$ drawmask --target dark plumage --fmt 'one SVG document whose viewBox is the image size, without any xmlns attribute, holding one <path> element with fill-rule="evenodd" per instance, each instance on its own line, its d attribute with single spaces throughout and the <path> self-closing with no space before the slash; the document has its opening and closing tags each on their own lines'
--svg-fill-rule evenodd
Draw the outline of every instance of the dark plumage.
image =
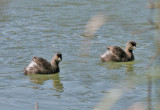
<svg viewBox="0 0 160 110">
<path fill-rule="evenodd" d="M 136 42 L 132 41 L 128 41 L 130 42 L 127 42 L 126 49 L 124 50 L 121 48 L 117 46 L 112 46 L 108 47 L 106 52 L 102 55 L 101 56 L 101 60 L 104 62 L 112 61 L 119 62 L 133 61 L 135 59 L 133 53 L 133 51 L 136 47 Z"/>
<path fill-rule="evenodd" d="M 49 74 L 56 73 L 60 71 L 59 66 L 59 62 L 63 61 L 62 60 L 62 54 L 60 53 L 56 53 L 52 59 L 51 62 L 49 62 L 46 60 L 40 57 L 33 57 L 33 61 L 24 69 L 24 73 L 27 75 L 28 74 Z"/>
</svg>

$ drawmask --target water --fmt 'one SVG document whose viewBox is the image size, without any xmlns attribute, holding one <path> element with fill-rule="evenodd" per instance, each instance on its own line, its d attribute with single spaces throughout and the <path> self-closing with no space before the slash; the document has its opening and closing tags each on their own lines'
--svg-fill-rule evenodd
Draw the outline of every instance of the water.
<svg viewBox="0 0 160 110">
<path fill-rule="evenodd" d="M 122 96 L 120 100 L 114 105 L 113 110 L 120 110 L 126 108 L 134 103 L 139 102 L 146 104 L 147 96 L 147 85 L 145 82 L 147 73 L 145 70 L 146 65 L 155 52 L 154 37 L 154 32 L 151 31 L 140 34 L 132 35 L 131 33 L 137 30 L 142 30 L 152 26 L 148 24 L 147 18 L 149 17 L 149 11 L 146 6 L 146 0 L 127 0 L 123 1 L 115 0 L 98 0 L 100 1 L 92 0 L 43 0 L 8 0 L 5 2 L 3 1 L 3 5 L 1 2 L 0 9 L 0 65 L 0 103 L 1 109 L 12 110 L 14 109 L 19 110 L 33 110 L 36 102 L 38 102 L 40 110 L 92 110 L 103 97 L 110 94 L 109 90 L 112 88 L 123 87 L 122 83 L 128 81 L 132 83 L 139 81 L 135 76 L 140 76 L 142 80 L 141 84 L 137 86 L 129 86 L 129 91 Z M 44 75 L 24 76 L 23 71 L 24 67 L 31 61 L 33 56 L 43 57 L 50 61 L 56 51 L 63 53 L 63 60 L 60 64 L 60 73 L 49 75 Z M 137 42 L 137 48 L 134 52 L 136 60 L 134 62 L 124 63 L 101 63 L 99 57 L 106 50 L 106 46 L 117 45 L 124 48 L 128 40 L 133 40 Z M 89 19 L 97 14 L 103 14 L 107 16 L 109 20 L 97 31 L 95 37 L 89 39 L 83 35 L 85 26 Z M 156 85 L 154 88 L 153 94 L 159 95 L 159 90 Z M 153 106 L 157 106 L 158 100 L 157 98 L 153 97 Z"/>
</svg>

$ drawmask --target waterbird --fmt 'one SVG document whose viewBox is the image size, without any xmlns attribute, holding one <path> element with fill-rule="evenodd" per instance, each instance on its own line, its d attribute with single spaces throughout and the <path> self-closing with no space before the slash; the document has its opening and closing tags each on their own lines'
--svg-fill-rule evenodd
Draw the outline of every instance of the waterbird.
<svg viewBox="0 0 160 110">
<path fill-rule="evenodd" d="M 100 55 L 102 63 L 103 62 L 113 61 L 116 62 L 124 62 L 131 61 L 135 60 L 134 56 L 133 51 L 136 47 L 136 42 L 134 41 L 128 41 L 126 47 L 124 51 L 121 47 L 115 46 L 111 46 L 107 47 L 107 50 L 104 54 Z"/>
<path fill-rule="evenodd" d="M 49 74 L 58 73 L 60 71 L 59 64 L 62 60 L 62 54 L 60 53 L 56 53 L 53 57 L 51 61 L 52 62 L 48 62 L 46 59 L 39 57 L 35 57 L 31 58 L 33 59 L 29 64 L 24 70 L 24 73 L 25 75 L 30 74 Z"/>
</svg>

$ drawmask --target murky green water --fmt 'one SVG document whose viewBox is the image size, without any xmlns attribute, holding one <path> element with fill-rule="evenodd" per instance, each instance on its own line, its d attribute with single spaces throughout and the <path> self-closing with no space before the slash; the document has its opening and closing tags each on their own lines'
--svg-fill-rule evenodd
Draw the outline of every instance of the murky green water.
<svg viewBox="0 0 160 110">
<path fill-rule="evenodd" d="M 142 30 L 152 26 L 148 24 L 147 19 L 149 15 L 149 11 L 146 7 L 146 0 L 127 0 L 123 1 L 115 0 L 10 0 L 0 5 L 0 65 L 0 108 L 4 110 L 33 110 L 36 102 L 38 102 L 40 110 L 92 110 L 97 104 L 103 96 L 110 94 L 109 90 L 112 88 L 123 87 L 122 83 L 126 81 L 136 82 L 137 80 L 134 76 L 141 76 L 142 81 L 146 81 L 146 75 L 145 68 L 150 58 L 154 55 L 155 51 L 154 40 L 153 42 L 154 35 L 153 31 L 146 32 L 141 34 L 133 35 L 131 33 L 138 29 Z M 45 57 L 47 60 L 51 60 L 52 56 L 58 51 L 63 54 L 63 60 L 60 64 L 61 73 L 50 75 L 45 75 L 23 76 L 23 68 L 31 61 L 33 56 Z M 124 47 L 129 40 L 133 40 L 137 42 L 137 48 L 134 52 L 136 60 L 134 62 L 124 63 L 106 63 L 102 64 L 99 60 L 99 55 L 106 51 L 106 46 L 116 45 Z M 129 91 L 122 96 L 120 100 L 114 105 L 113 110 L 120 110 L 126 108 L 134 103 L 139 102 L 146 104 L 147 96 L 147 87 L 146 82 L 136 87 L 129 86 Z M 89 41 L 89 39 L 83 36 L 84 28 L 90 18 L 99 13 L 106 15 L 110 21 L 106 23 L 96 32 L 96 36 Z M 159 90 L 155 86 L 153 94 L 158 94 Z M 153 100 L 153 105 L 157 105 L 157 101 Z M 157 100 L 156 95 L 152 98 Z M 85 48 L 90 49 L 84 52 Z M 86 42 L 90 42 L 87 45 Z"/>
</svg>

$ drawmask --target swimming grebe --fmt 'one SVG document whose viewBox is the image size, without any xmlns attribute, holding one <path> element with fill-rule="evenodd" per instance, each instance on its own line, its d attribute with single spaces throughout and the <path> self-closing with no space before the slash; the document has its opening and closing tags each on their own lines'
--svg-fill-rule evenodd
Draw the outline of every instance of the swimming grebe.
<svg viewBox="0 0 160 110">
<path fill-rule="evenodd" d="M 56 53 L 52 59 L 51 62 L 49 62 L 46 60 L 40 57 L 33 57 L 33 61 L 24 69 L 24 73 L 27 75 L 28 74 L 49 74 L 56 73 L 60 71 L 59 64 L 62 60 L 62 54 L 60 53 Z"/>
<path fill-rule="evenodd" d="M 111 61 L 120 62 L 133 61 L 135 59 L 133 53 L 133 51 L 136 47 L 136 42 L 134 41 L 129 41 L 128 43 L 127 41 L 126 49 L 124 50 L 121 48 L 117 46 L 113 46 L 107 47 L 107 51 L 103 54 L 101 56 L 101 61 L 106 62 Z"/>
</svg>

